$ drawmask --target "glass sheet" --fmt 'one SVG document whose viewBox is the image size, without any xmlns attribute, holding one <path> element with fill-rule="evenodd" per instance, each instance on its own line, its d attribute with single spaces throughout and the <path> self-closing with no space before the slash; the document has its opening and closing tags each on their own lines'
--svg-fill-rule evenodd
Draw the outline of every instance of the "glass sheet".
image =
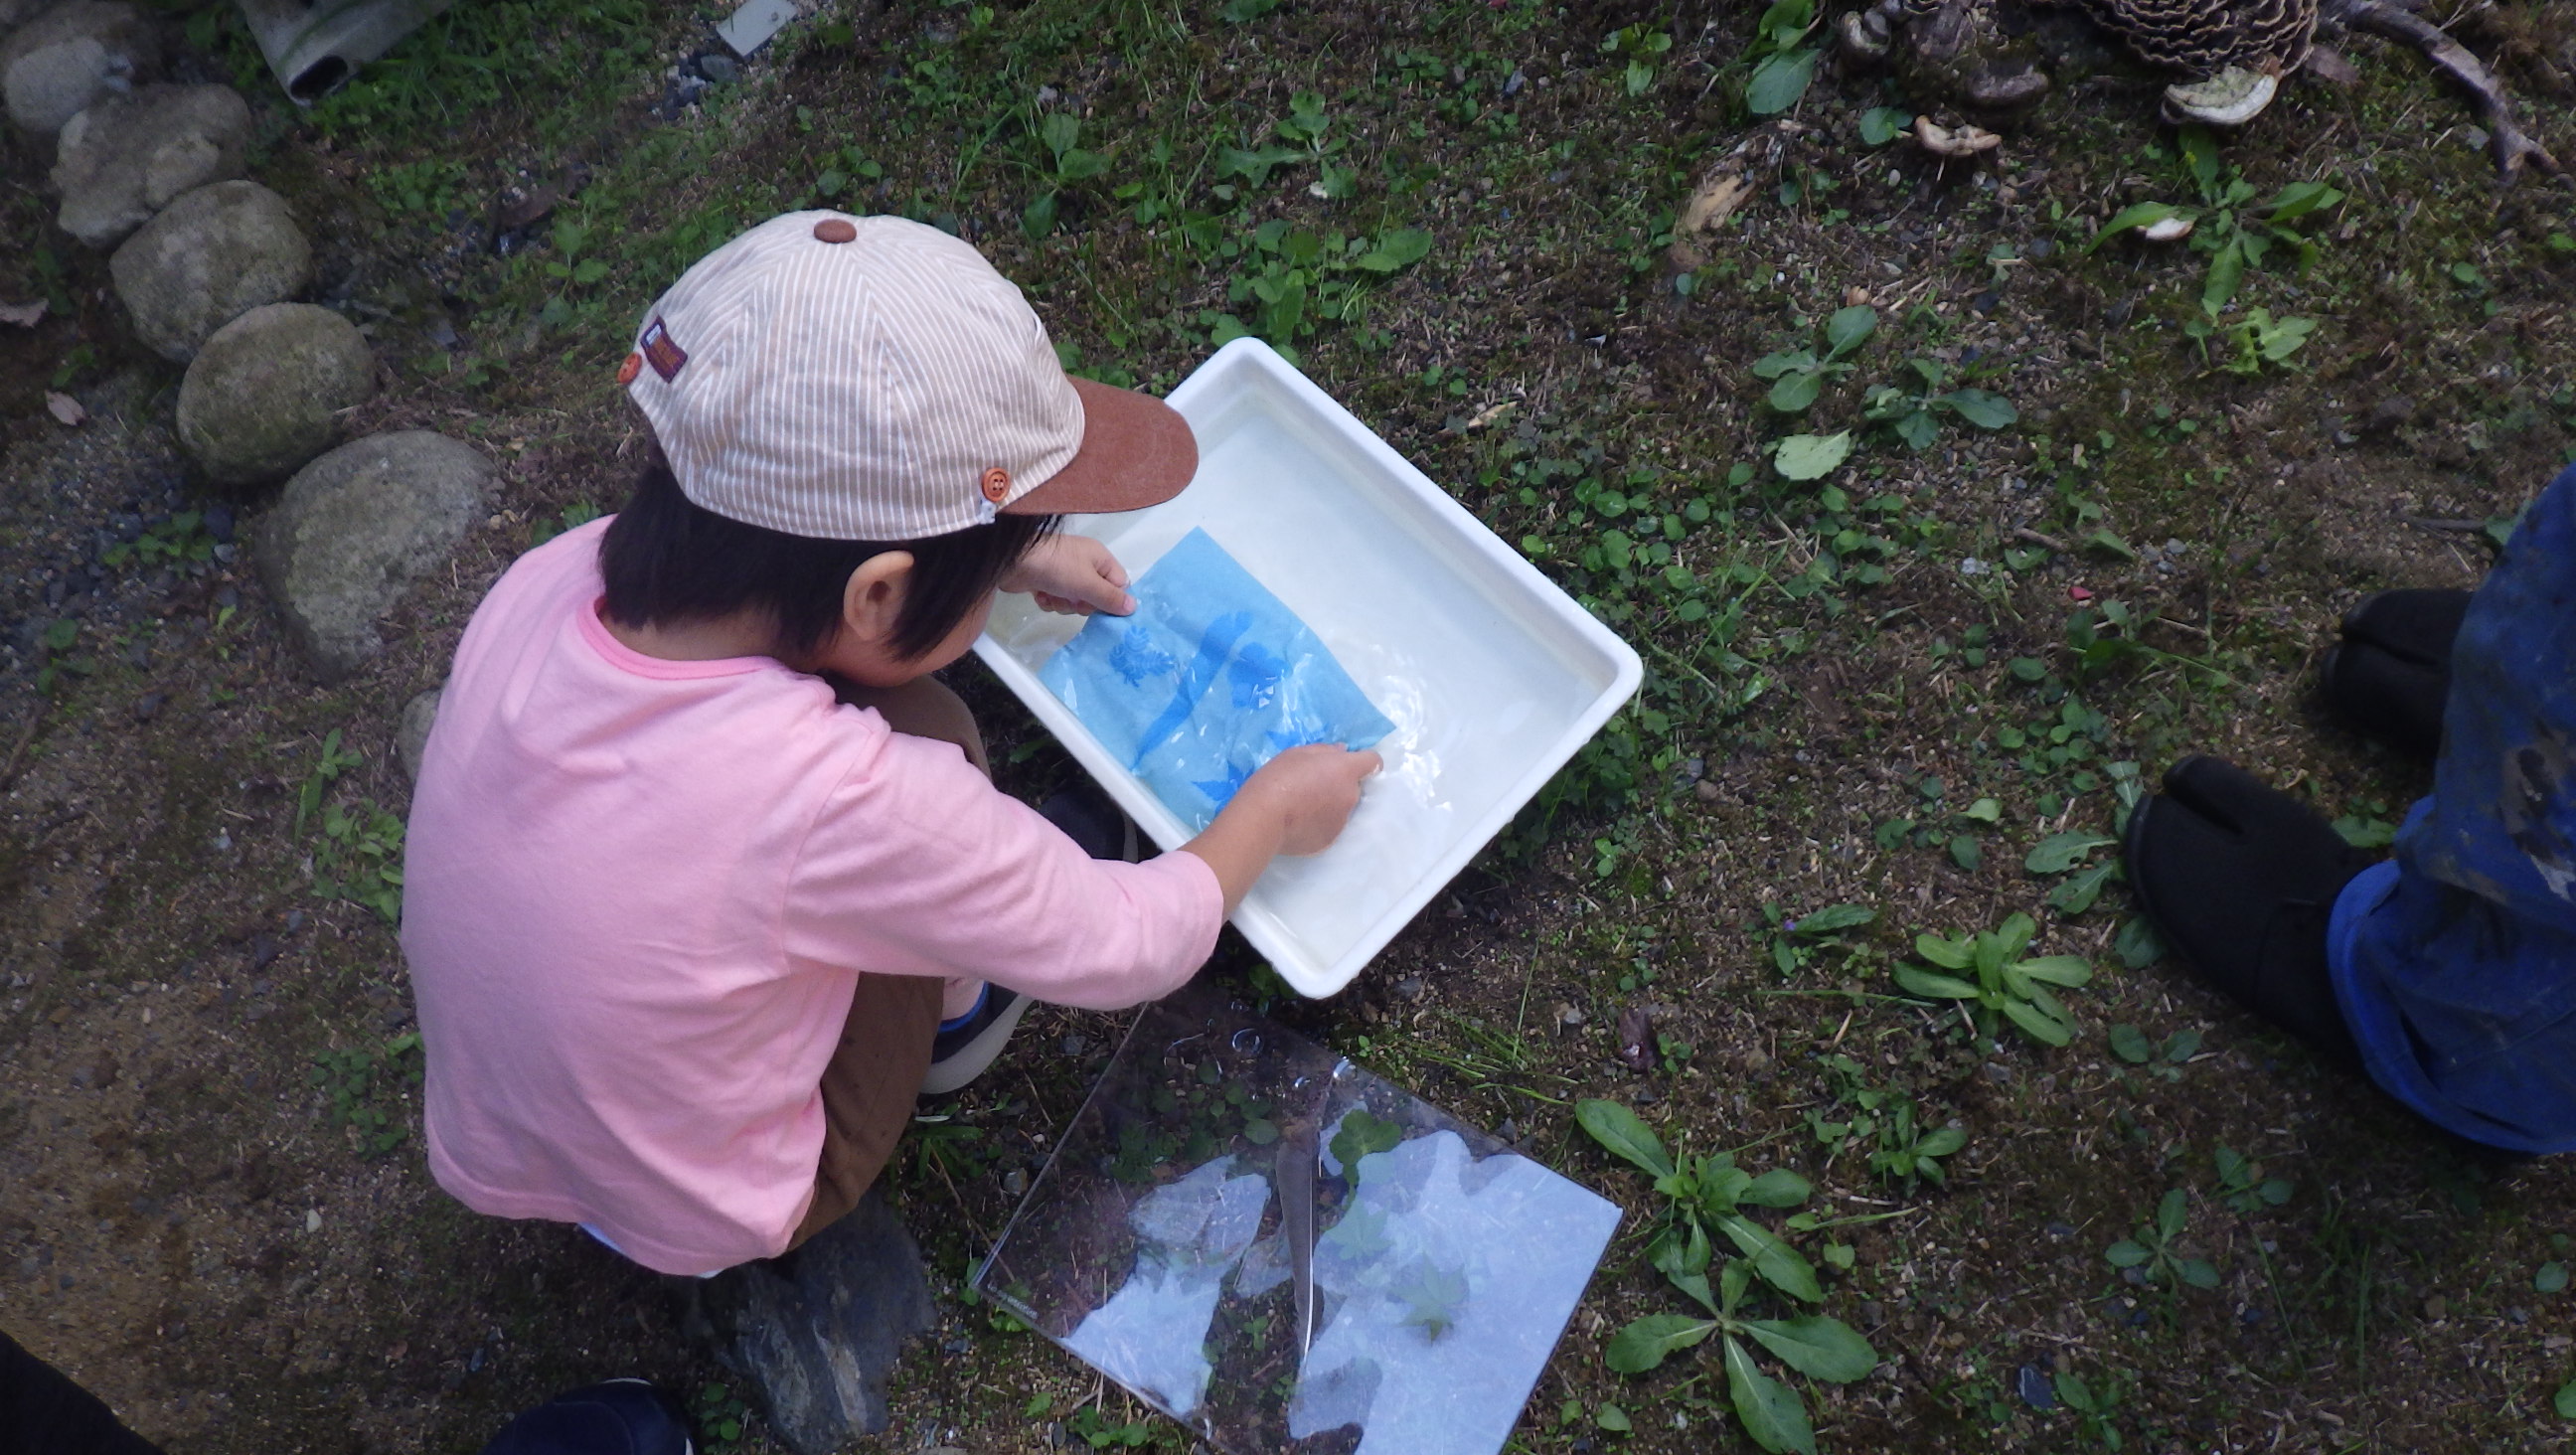
<svg viewBox="0 0 2576 1455">
<path fill-rule="evenodd" d="M 1196 985 L 1143 1012 L 975 1279 L 983 1293 L 1144 1400 L 1233 1455 L 1491 1455 L 1501 1449 L 1621 1217 L 1618 1207 L 1380 1078 L 1259 1017 L 1217 990 Z"/>
<path fill-rule="evenodd" d="M 1202 529 L 1193 529 L 1141 575 L 1132 588 L 1137 610 L 1125 617 L 1097 614 L 1040 669 L 1039 678 L 1115 756 L 1193 830 L 1203 829 L 1253 771 L 1287 748 L 1330 741 L 1356 749 L 1372 746 L 1393 728 L 1314 633 Z"/>
</svg>

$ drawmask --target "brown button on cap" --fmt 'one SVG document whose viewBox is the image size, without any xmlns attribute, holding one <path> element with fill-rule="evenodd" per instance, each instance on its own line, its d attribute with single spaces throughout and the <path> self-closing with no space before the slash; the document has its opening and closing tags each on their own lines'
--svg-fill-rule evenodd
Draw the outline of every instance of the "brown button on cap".
<svg viewBox="0 0 2576 1455">
<path fill-rule="evenodd" d="M 643 361 L 639 353 L 630 352 L 621 363 L 616 374 L 617 383 L 621 386 L 631 385 L 640 374 Z"/>
<path fill-rule="evenodd" d="M 1000 467 L 991 467 L 983 473 L 981 484 L 982 493 L 988 501 L 998 504 L 1008 495 L 1011 477 L 1007 471 Z"/>
<path fill-rule="evenodd" d="M 838 218 L 828 218 L 815 224 L 812 231 L 817 240 L 830 244 L 844 244 L 854 241 L 857 235 L 856 227 L 849 221 Z"/>
</svg>

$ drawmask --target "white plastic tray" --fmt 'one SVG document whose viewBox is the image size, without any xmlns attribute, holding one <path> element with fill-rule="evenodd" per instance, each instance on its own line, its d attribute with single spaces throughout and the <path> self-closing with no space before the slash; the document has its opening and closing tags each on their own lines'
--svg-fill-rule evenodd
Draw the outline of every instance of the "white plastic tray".
<svg viewBox="0 0 2576 1455">
<path fill-rule="evenodd" d="M 1319 856 L 1275 861 L 1235 913 L 1234 923 L 1292 987 L 1312 998 L 1337 993 L 1484 846 L 1636 689 L 1642 672 L 1637 654 L 1359 421 L 1257 339 L 1228 343 L 1168 396 L 1196 433 L 1202 457 L 1194 483 L 1174 500 L 1140 513 L 1070 518 L 1065 529 L 1102 539 L 1137 576 L 1193 527 L 1203 528 L 1314 631 L 1396 728 L 1376 747 L 1387 759 L 1340 840 Z M 1191 832 L 1099 743 L 1036 676 L 1081 620 L 1039 612 L 1028 597 L 1003 596 L 976 651 L 1153 839 L 1168 851 Z"/>
</svg>

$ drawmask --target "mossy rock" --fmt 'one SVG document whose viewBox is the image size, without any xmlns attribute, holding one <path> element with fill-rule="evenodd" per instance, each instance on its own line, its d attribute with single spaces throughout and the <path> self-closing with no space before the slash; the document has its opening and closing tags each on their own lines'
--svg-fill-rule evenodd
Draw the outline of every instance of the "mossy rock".
<svg viewBox="0 0 2576 1455">
<path fill-rule="evenodd" d="M 338 433 L 338 416 L 373 396 L 375 382 L 373 353 L 358 329 L 332 310 L 306 304 L 280 303 L 254 309 L 215 332 L 190 365 L 178 393 L 177 426 L 180 442 L 212 482 L 238 488 L 283 479 L 330 447 Z"/>
</svg>

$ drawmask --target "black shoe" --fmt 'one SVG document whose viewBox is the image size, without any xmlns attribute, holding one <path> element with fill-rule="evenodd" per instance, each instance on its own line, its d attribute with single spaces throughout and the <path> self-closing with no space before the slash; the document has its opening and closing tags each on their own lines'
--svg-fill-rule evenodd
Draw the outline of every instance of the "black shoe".
<svg viewBox="0 0 2576 1455">
<path fill-rule="evenodd" d="M 641 1379 L 617 1379 L 568 1392 L 518 1416 L 482 1450 L 482 1455 L 694 1455 L 686 1424 L 657 1389 Z"/>
<path fill-rule="evenodd" d="M 1081 845 L 1092 858 L 1130 862 L 1140 861 L 1139 833 L 1135 824 L 1100 787 L 1086 779 L 1058 791 L 1038 807 L 1040 814 Z"/>
<path fill-rule="evenodd" d="M 2326 701 L 2349 726 L 2411 756 L 2429 761 L 2438 754 L 2453 645 L 2472 594 L 2466 590 L 2408 589 L 2377 592 L 2345 615 L 2340 628 L 2343 641 L 2329 650 L 2320 668 L 2321 683 Z"/>
<path fill-rule="evenodd" d="M 997 1057 L 1031 1002 L 1017 992 L 988 982 L 979 1005 L 960 1027 L 940 1030 L 935 1037 L 932 1060 L 919 1094 L 924 1097 L 945 1095 L 958 1091 L 982 1074 Z"/>
<path fill-rule="evenodd" d="M 2196 754 L 2173 765 L 2163 777 L 2164 792 L 2137 804 L 2125 834 L 2126 872 L 2135 897 L 2170 946 L 2209 983 L 2345 1069 L 2360 1069 L 2359 1053 L 2335 997 L 2327 965 L 2326 928 L 2336 896 L 2373 858 L 2350 847 L 2321 815 L 2223 760 Z"/>
</svg>

